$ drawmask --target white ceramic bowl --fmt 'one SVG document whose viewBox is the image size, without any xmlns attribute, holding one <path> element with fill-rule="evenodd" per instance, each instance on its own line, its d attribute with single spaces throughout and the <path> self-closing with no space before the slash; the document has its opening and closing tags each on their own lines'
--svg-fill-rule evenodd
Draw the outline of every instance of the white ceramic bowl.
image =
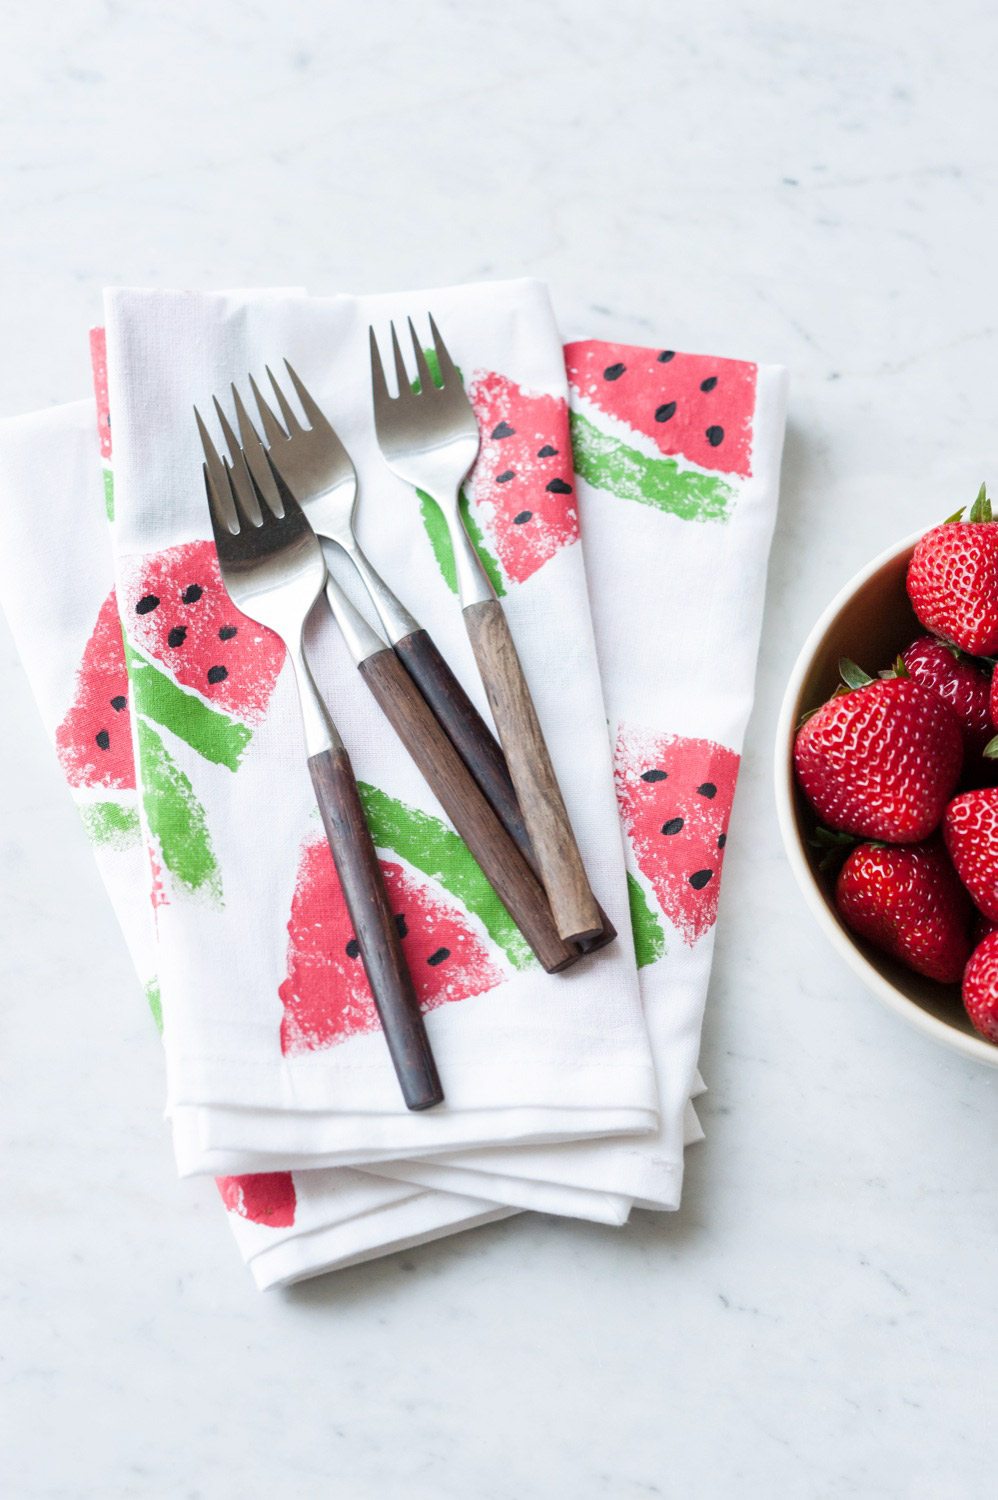
<svg viewBox="0 0 998 1500">
<path fill-rule="evenodd" d="M 838 682 L 838 662 L 842 655 L 853 659 L 871 673 L 891 662 L 923 630 L 912 611 L 905 589 L 906 569 L 920 532 L 880 555 L 849 582 L 821 615 L 803 646 L 787 686 L 777 729 L 775 777 L 778 818 L 787 857 L 800 889 L 825 936 L 871 992 L 897 1014 L 941 1044 L 993 1067 L 998 1067 L 998 1049 L 975 1033 L 963 1010 L 958 986 L 943 986 L 916 974 L 853 935 L 840 920 L 832 901 L 832 880 L 817 869 L 817 858 L 807 841 L 816 819 L 793 781 L 792 755 L 794 735 L 802 714 L 829 699 Z"/>
</svg>

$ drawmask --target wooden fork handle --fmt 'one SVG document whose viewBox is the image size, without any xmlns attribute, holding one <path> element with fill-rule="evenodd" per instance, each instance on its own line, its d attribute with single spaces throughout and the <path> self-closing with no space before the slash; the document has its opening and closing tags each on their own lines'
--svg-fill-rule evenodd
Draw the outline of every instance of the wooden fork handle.
<svg viewBox="0 0 998 1500">
<path fill-rule="evenodd" d="M 401 948 L 399 934 L 346 750 L 340 746 L 310 757 L 308 764 L 317 801 L 365 970 L 406 1105 L 411 1111 L 423 1110 L 443 1101 L 443 1092 L 411 978 Z"/>
<path fill-rule="evenodd" d="M 590 887 L 530 693 L 501 604 L 495 599 L 468 605 L 462 613 L 536 860 L 541 883 L 545 888 L 559 935 L 567 941 L 585 942 L 599 936 L 603 927 L 600 911 Z"/>
<path fill-rule="evenodd" d="M 478 786 L 535 874 L 537 870 L 532 847 L 502 749 L 427 631 L 420 629 L 395 641 L 395 651 Z M 600 907 L 601 931 L 597 936 L 579 945 L 580 952 L 591 952 L 606 945 L 616 937 L 616 930 L 605 912 Z"/>
<path fill-rule="evenodd" d="M 580 958 L 577 950 L 559 938 L 542 886 L 502 824 L 395 652 L 389 648 L 364 659 L 358 667 L 366 683 L 485 876 L 547 972 L 557 972 Z"/>
</svg>

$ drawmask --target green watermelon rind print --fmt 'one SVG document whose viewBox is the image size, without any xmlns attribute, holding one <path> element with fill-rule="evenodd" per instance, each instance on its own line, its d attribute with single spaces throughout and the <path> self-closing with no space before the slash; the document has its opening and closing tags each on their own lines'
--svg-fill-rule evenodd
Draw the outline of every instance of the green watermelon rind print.
<svg viewBox="0 0 998 1500">
<path fill-rule="evenodd" d="M 463 840 L 439 820 L 390 796 L 369 783 L 359 782 L 359 792 L 375 845 L 396 854 L 421 873 L 434 879 L 480 921 L 492 940 L 505 954 L 512 967 L 521 971 L 537 963 L 531 949 L 487 880 Z"/>
<path fill-rule="evenodd" d="M 123 850 L 133 847 L 140 841 L 141 835 L 139 815 L 136 808 L 123 802 L 113 801 L 101 801 L 80 804 L 79 811 L 87 834 L 91 842 L 99 847 Z"/>
<path fill-rule="evenodd" d="M 253 732 L 245 725 L 212 708 L 186 689 L 182 688 L 132 647 L 126 640 L 125 645 L 126 665 L 132 690 L 133 705 L 136 713 L 168 729 L 208 761 L 236 771 Z"/>
<path fill-rule="evenodd" d="M 163 1024 L 161 995 L 158 977 L 153 977 L 144 984 L 144 991 L 147 1003 L 155 1025 L 161 1036 L 163 1032 Z"/>
<path fill-rule="evenodd" d="M 222 906 L 221 875 L 212 845 L 205 811 L 195 794 L 191 782 L 173 759 L 157 732 L 143 716 L 137 716 L 135 721 L 143 803 L 147 827 L 158 844 L 164 865 L 174 880 L 190 894 L 206 897 L 213 906 Z"/>
<path fill-rule="evenodd" d="M 655 962 L 666 953 L 665 935 L 661 923 L 649 904 L 642 888 L 633 875 L 629 871 L 626 876 L 633 939 L 637 966 L 639 970 Z"/>
<path fill-rule="evenodd" d="M 650 457 L 597 427 L 579 411 L 572 411 L 570 418 L 575 474 L 592 486 L 621 498 L 649 506 L 682 519 L 703 522 L 723 522 L 728 520 L 736 495 L 732 485 L 718 476 L 692 469 L 681 468 L 675 459 L 664 457 Z"/>
</svg>

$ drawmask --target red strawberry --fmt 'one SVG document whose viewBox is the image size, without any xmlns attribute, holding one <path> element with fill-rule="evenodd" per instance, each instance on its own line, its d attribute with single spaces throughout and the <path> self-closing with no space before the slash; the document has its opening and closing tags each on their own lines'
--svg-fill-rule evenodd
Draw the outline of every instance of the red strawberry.
<svg viewBox="0 0 998 1500">
<path fill-rule="evenodd" d="M 976 946 L 989 936 L 998 931 L 998 923 L 986 917 L 982 913 L 978 913 L 976 917 L 973 932 L 973 940 Z"/>
<path fill-rule="evenodd" d="M 828 827 L 866 838 L 881 839 L 896 843 L 919 843 L 935 831 L 960 774 L 963 758 L 961 726 L 953 710 L 929 689 L 904 676 L 872 680 L 851 662 L 844 661 L 839 665 L 849 689 L 836 695 L 807 719 L 797 733 L 793 754 L 797 779 L 803 791 Z"/>
<path fill-rule="evenodd" d="M 955 711 L 962 724 L 967 761 L 978 758 L 994 734 L 990 708 L 992 685 L 986 673 L 957 650 L 935 637 L 926 635 L 915 640 L 902 655 L 905 667 L 912 678 L 934 692 Z"/>
<path fill-rule="evenodd" d="M 852 850 L 840 871 L 835 888 L 836 907 L 850 929 L 921 974 L 944 983 L 958 983 L 971 949 L 969 933 L 973 909 L 938 840 L 928 844 L 900 847 L 865 843 Z"/>
<path fill-rule="evenodd" d="M 976 1030 L 991 1042 L 998 1043 L 998 933 L 993 933 L 976 947 L 967 965 L 963 979 L 962 997 L 966 1012 Z"/>
<path fill-rule="evenodd" d="M 989 920 L 998 921 L 998 786 L 964 792 L 953 799 L 946 810 L 943 826 L 944 840 L 955 869 L 980 910 Z"/>
<path fill-rule="evenodd" d="M 983 485 L 966 521 L 961 510 L 955 517 L 927 532 L 916 546 L 907 572 L 907 590 L 917 617 L 925 627 L 973 655 L 993 655 L 998 649 L 998 522 L 993 521 L 991 505 Z"/>
</svg>

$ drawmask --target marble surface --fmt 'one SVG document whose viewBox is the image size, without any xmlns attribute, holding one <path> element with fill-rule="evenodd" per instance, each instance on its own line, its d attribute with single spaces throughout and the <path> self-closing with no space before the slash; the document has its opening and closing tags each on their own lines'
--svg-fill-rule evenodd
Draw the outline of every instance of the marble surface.
<svg viewBox="0 0 998 1500">
<path fill-rule="evenodd" d="M 646 0 L 536 4 L 240 3 L 105 4 L 7 8 L 0 120 L 3 207 L 1 412 L 75 398 L 88 389 L 85 338 L 103 284 L 306 284 L 315 291 L 379 289 L 530 272 L 550 279 L 565 329 L 788 363 L 793 373 L 792 409 L 759 685 L 729 859 L 704 1047 L 706 1144 L 691 1153 L 683 1211 L 670 1218 L 639 1215 L 625 1232 L 527 1217 L 264 1298 L 240 1268 L 210 1184 L 178 1185 L 158 1111 L 162 1060 L 6 632 L 1 634 L 0 851 L 3 1198 L 0 1489 L 19 1500 L 431 1497 L 435 1500 L 772 1496 L 971 1500 L 994 1492 L 996 1075 L 939 1049 L 880 1009 L 820 941 L 779 853 L 771 795 L 771 738 L 782 685 L 800 640 L 825 599 L 873 552 L 970 498 L 984 475 L 998 486 L 994 58 L 998 17 L 983 3 L 802 6 L 792 0 L 688 8 Z"/>
</svg>

